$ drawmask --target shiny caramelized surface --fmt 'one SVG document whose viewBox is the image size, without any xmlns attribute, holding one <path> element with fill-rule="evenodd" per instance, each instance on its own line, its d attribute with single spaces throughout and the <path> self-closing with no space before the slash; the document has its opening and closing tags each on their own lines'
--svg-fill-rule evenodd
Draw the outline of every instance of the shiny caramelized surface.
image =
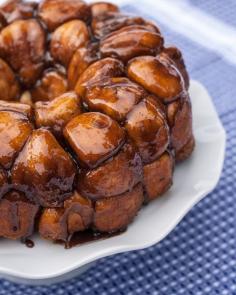
<svg viewBox="0 0 236 295">
<path fill-rule="evenodd" d="M 10 102 L 2 100 L 0 100 L 0 112 L 4 111 L 7 112 L 15 112 L 24 115 L 26 118 L 23 119 L 29 119 L 32 123 L 33 112 L 32 107 L 29 105 L 21 103 L 16 101 Z"/>
<path fill-rule="evenodd" d="M 129 26 L 131 27 L 121 29 L 110 34 L 102 40 L 100 47 L 102 57 L 112 56 L 120 59 L 125 62 L 129 61 L 132 58 L 136 56 L 148 54 L 153 55 L 157 54 L 162 49 L 163 43 L 163 39 L 159 33 L 148 31 L 145 27 Z"/>
<path fill-rule="evenodd" d="M 82 74 L 87 68 L 87 67 L 98 59 L 100 54 L 99 53 L 98 47 L 99 47 L 98 43 L 89 43 L 87 46 L 78 48 L 71 58 L 68 68 L 68 76 L 67 74 L 68 80 L 69 88 L 73 90 L 79 78 Z"/>
<path fill-rule="evenodd" d="M 101 39 L 103 38 L 110 33 L 120 29 L 127 26 L 134 25 L 141 25 L 145 24 L 145 21 L 140 17 L 122 14 L 123 13 L 117 12 L 108 11 L 104 13 L 94 16 L 91 25 L 93 34 L 97 39 Z"/>
<path fill-rule="evenodd" d="M 174 100 L 182 93 L 183 89 L 183 78 L 177 70 L 169 59 L 158 56 L 154 57 L 148 56 L 142 56 L 134 59 L 129 62 L 128 69 L 128 74 L 129 78 L 142 85 L 145 89 L 149 91 L 158 97 L 162 99 L 163 103 L 167 103 Z"/>
<path fill-rule="evenodd" d="M 167 148 L 169 144 L 169 129 L 164 117 L 162 111 L 156 103 L 156 101 L 150 97 L 143 100 L 133 108 L 133 110 L 128 114 L 127 119 L 125 126 L 128 133 L 130 137 L 136 144 L 139 149 L 140 154 L 142 158 L 145 163 L 151 162 L 159 156 L 164 153 Z"/>
<path fill-rule="evenodd" d="M 175 162 L 188 158 L 194 147 L 194 137 L 192 133 L 192 122 L 191 103 L 188 95 L 189 79 L 181 51 L 175 47 L 167 47 L 160 30 L 155 24 L 138 16 L 125 14 L 114 4 L 103 2 L 88 4 L 81 0 L 43 0 L 39 3 L 27 2 L 20 0 L 10 0 L 0 6 L 0 236 L 13 239 L 24 238 L 32 234 L 36 230 L 46 239 L 68 241 L 74 233 L 91 229 L 97 232 L 113 232 L 125 229 L 137 214 L 143 203 L 153 200 L 161 195 L 171 186 Z"/>
<path fill-rule="evenodd" d="M 4 168 L 9 169 L 18 154 L 21 150 L 30 135 L 32 131 L 32 126 L 26 117 L 20 113 L 16 112 L 0 111 L 0 140 L 1 144 L 0 153 L 0 163 Z"/>
<path fill-rule="evenodd" d="M 91 12 L 93 17 L 98 17 L 99 15 L 103 15 L 104 13 L 111 12 L 119 12 L 119 8 L 115 5 L 111 3 L 100 1 L 102 2 L 96 2 L 91 4 Z"/>
<path fill-rule="evenodd" d="M 135 148 L 131 144 L 127 143 L 123 147 L 121 151 L 115 156 L 105 163 L 96 168 L 89 171 L 85 171 L 80 174 L 78 182 L 78 190 L 84 195 L 89 197 L 93 199 L 98 199 L 106 197 L 115 196 L 123 193 L 132 189 L 136 184 L 142 180 L 142 165 L 140 156 Z"/>
<path fill-rule="evenodd" d="M 136 56 L 144 55 L 148 54 L 155 55 L 161 51 L 163 44 L 163 40 L 162 36 L 158 33 L 150 31 L 144 27 L 130 26 L 127 28 L 123 28 L 114 32 L 110 34 L 101 41 L 100 50 L 103 57 L 111 56 L 120 59 L 125 62 Z"/>
<path fill-rule="evenodd" d="M 97 83 L 102 81 L 107 78 L 119 77 L 124 75 L 124 66 L 122 62 L 116 59 L 112 58 L 104 58 L 91 64 L 82 74 L 79 78 L 75 86 L 75 90 L 77 94 L 83 97 L 84 96 L 88 86 L 96 85 Z"/>
<path fill-rule="evenodd" d="M 63 129 L 68 122 L 74 117 L 82 112 L 80 99 L 75 92 L 66 92 L 61 95 L 56 97 L 51 101 L 38 101 L 35 105 L 35 122 L 37 127 L 48 127 L 54 135 L 58 136 L 62 136 Z"/>
<path fill-rule="evenodd" d="M 18 20 L 10 24 L 2 29 L 0 36 L 0 56 L 6 60 L 10 65 L 18 74 L 20 79 L 25 85 L 30 86 L 36 82 L 40 75 L 42 71 L 45 51 L 45 45 L 46 37 L 45 32 L 39 22 L 34 19 L 28 19 L 26 20 Z"/>
<path fill-rule="evenodd" d="M 1 5 L 0 10 L 0 12 L 4 19 L 4 22 L 10 23 L 18 19 L 25 19 L 32 18 L 34 15 L 34 11 L 36 7 L 37 6 L 35 2 L 24 2 L 20 0 L 9 0 L 7 1 Z"/>
<path fill-rule="evenodd" d="M 66 139 L 69 143 L 76 154 L 80 162 L 91 168 L 97 166 L 97 165 L 111 156 L 118 150 L 123 143 L 125 139 L 125 135 L 123 129 L 113 120 L 109 117 L 103 114 L 94 112 L 86 113 L 77 116 L 69 122 L 66 126 L 64 130 L 64 135 Z"/>
<path fill-rule="evenodd" d="M 66 66 L 67 66 L 73 54 L 78 47 L 86 46 L 89 40 L 89 33 L 87 27 L 85 23 L 79 20 L 72 20 L 57 28 L 52 34 L 51 38 L 50 49 L 51 56 L 55 59 L 54 60 L 59 62 Z"/>
<path fill-rule="evenodd" d="M 76 0 L 44 0 L 40 2 L 39 7 L 37 12 L 40 19 L 46 24 L 48 31 L 54 31 L 57 27 L 66 22 L 70 20 L 77 19 L 82 20 L 86 22 L 90 19 L 91 13 L 88 5 L 84 1 Z"/>
<path fill-rule="evenodd" d="M 47 130 L 42 128 L 40 129 L 34 130 L 15 162 L 12 168 L 11 175 L 12 173 L 12 182 L 14 183 L 15 187 L 25 191 L 31 199 L 32 198 L 35 202 L 45 206 L 59 206 L 65 195 L 71 192 L 76 171 L 75 166 L 71 158 L 59 144 L 52 134 Z"/>
<path fill-rule="evenodd" d="M 95 86 L 88 87 L 83 99 L 88 106 L 90 110 L 95 111 L 100 111 L 108 115 L 115 120 L 120 121 L 124 121 L 127 115 L 139 101 L 143 99 L 147 95 L 143 88 L 126 78 L 122 77 L 118 77 L 116 78 L 111 78 L 96 84 Z"/>
<path fill-rule="evenodd" d="M 0 59 L 0 100 L 5 100 L 10 101 L 15 99 L 18 98 L 20 93 L 19 84 L 13 71 L 12 70 L 4 60 Z"/>
<path fill-rule="evenodd" d="M 60 72 L 59 70 L 53 69 L 52 70 L 46 71 L 42 74 L 41 78 L 36 82 L 35 86 L 31 89 L 30 93 L 32 101 L 36 102 L 39 101 L 50 101 L 59 96 L 60 95 L 64 94 L 68 89 L 68 83 L 64 73 Z"/>
</svg>

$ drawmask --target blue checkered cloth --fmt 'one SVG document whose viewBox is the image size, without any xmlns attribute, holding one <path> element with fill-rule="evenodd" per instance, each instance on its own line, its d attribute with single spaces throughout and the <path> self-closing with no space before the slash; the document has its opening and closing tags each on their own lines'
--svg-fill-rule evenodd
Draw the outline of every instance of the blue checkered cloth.
<svg viewBox="0 0 236 295">
<path fill-rule="evenodd" d="M 41 295 L 92 294 L 103 295 L 107 294 L 178 295 L 199 295 L 203 294 L 230 295 L 236 294 L 236 167 L 236 66 L 229 63 L 220 56 L 200 45 L 160 24 L 162 30 L 168 41 L 177 45 L 182 49 L 192 78 L 199 80 L 207 87 L 213 98 L 214 102 L 228 135 L 226 159 L 222 176 L 217 188 L 203 200 L 195 206 L 176 228 L 162 241 L 156 245 L 144 250 L 121 254 L 102 259 L 93 267 L 78 278 L 73 279 L 67 282 L 46 287 L 33 287 L 14 284 L 4 280 L 0 280 L 0 295 Z M 192 4 L 214 16 L 236 27 L 236 0 L 221 1 L 215 0 L 189 0 Z M 126 6 L 125 10 L 133 10 L 134 7 Z"/>
</svg>

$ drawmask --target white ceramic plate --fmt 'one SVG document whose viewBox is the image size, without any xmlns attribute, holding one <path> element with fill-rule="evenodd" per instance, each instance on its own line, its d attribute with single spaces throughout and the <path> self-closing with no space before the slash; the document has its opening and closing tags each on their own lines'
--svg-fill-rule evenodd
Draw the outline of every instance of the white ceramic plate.
<svg viewBox="0 0 236 295">
<path fill-rule="evenodd" d="M 191 158 L 183 163 L 177 166 L 174 177 L 174 184 L 167 194 L 143 208 L 125 233 L 111 238 L 75 247 L 69 250 L 65 250 L 62 246 L 53 244 L 35 237 L 35 247 L 30 249 L 15 241 L 10 241 L 2 239 L 0 242 L 0 275 L 5 278 L 20 282 L 39 284 L 50 283 L 56 280 L 63 280 L 87 268 L 88 264 L 95 261 L 99 258 L 122 252 L 144 248 L 152 245 L 163 239 L 178 223 L 189 210 L 215 187 L 219 179 L 221 173 L 224 157 L 226 136 L 222 125 L 218 117 L 209 95 L 204 87 L 196 81 L 191 81 L 190 94 L 193 106 L 194 129 L 194 133 L 196 140 L 196 148 Z"/>
</svg>

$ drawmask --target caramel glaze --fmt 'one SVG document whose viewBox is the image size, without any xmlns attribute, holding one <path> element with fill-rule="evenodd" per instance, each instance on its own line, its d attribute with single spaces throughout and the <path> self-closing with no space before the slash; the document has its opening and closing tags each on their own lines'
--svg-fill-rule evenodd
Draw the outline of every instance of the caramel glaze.
<svg viewBox="0 0 236 295">
<path fill-rule="evenodd" d="M 103 39 L 100 44 L 100 49 L 102 57 L 106 57 L 111 56 L 119 59 L 125 62 L 129 61 L 132 58 L 137 56 L 149 54 L 150 55 L 154 55 L 158 54 L 161 50 L 163 46 L 164 41 L 162 37 L 159 33 L 153 32 L 146 29 L 145 26 L 130 26 L 129 29 L 121 29 L 114 32 L 110 34 Z"/>
<path fill-rule="evenodd" d="M 3 99 L 8 101 L 13 100 L 18 98 L 20 94 L 19 84 L 17 80 L 13 71 L 12 70 L 4 60 L 0 59 L 0 99 L 3 100 Z"/>
<path fill-rule="evenodd" d="M 29 239 L 26 239 L 22 241 L 26 246 L 26 247 L 31 248 L 33 248 L 35 246 L 34 241 L 33 241 Z"/>
<path fill-rule="evenodd" d="M 142 87 L 126 78 L 122 77 L 115 78 L 109 78 L 94 85 L 88 86 L 84 95 L 83 100 L 91 111 L 99 111 L 104 113 L 108 115 L 115 120 L 121 122 L 125 120 L 128 113 L 132 110 L 134 106 L 142 100 L 147 94 Z"/>
<path fill-rule="evenodd" d="M 33 128 L 29 121 L 23 114 L 15 112 L 5 111 L 1 111 L 0 122 L 0 140 L 1 144 L 0 155 L 0 164 L 6 169 L 10 168 L 14 160 L 17 155 L 21 150 L 31 133 Z"/>
<path fill-rule="evenodd" d="M 181 51 L 177 48 L 173 46 L 165 48 L 162 50 L 161 55 L 164 55 L 168 57 L 175 62 L 176 67 L 177 67 L 181 74 L 184 80 L 185 84 L 185 88 L 188 89 L 190 81 L 189 80 L 189 76 L 184 63 L 183 57 Z"/>
<path fill-rule="evenodd" d="M 117 123 L 109 117 L 105 115 L 100 113 L 91 112 L 89 113 L 85 113 L 77 116 L 69 122 L 66 126 L 64 130 L 64 135 L 66 139 L 69 143 L 72 148 L 75 152 L 80 163 L 86 167 L 93 168 L 97 166 L 102 162 L 114 154 L 120 148 L 123 143 L 125 139 L 125 135 L 124 131 Z"/>
<path fill-rule="evenodd" d="M 9 111 L 14 113 L 15 112 L 23 115 L 27 118 L 24 119 L 27 121 L 27 119 L 31 121 L 32 123 L 33 117 L 33 111 L 31 107 L 29 105 L 13 101 L 14 102 L 9 102 L 1 100 L 0 101 L 0 112 L 5 111 L 5 112 L 9 112 Z"/>
<path fill-rule="evenodd" d="M 18 74 L 20 79 L 24 85 L 29 86 L 33 85 L 39 77 L 43 69 L 43 64 L 45 52 L 45 32 L 40 24 L 37 20 L 33 19 L 28 19 L 26 20 L 17 20 L 2 29 L 0 36 L 0 56 L 5 59 Z"/>
<path fill-rule="evenodd" d="M 125 68 L 122 62 L 116 59 L 112 58 L 104 58 L 91 64 L 80 76 L 76 84 L 75 89 L 76 93 L 82 97 L 84 97 L 86 91 L 89 86 L 95 85 L 102 80 L 109 78 L 120 77 L 124 75 Z"/>
<path fill-rule="evenodd" d="M 94 17 L 91 24 L 92 30 L 94 35 L 97 39 L 101 39 L 107 35 L 124 27 L 126 27 L 132 25 L 144 25 L 148 24 L 149 25 L 150 24 L 140 17 L 138 17 L 130 15 L 125 15 L 119 12 L 113 12 L 109 11 L 107 12 Z"/>
<path fill-rule="evenodd" d="M 130 79 L 140 84 L 148 91 L 160 98 L 164 103 L 168 103 L 173 101 L 177 99 L 180 94 L 184 91 L 184 86 L 183 79 L 181 75 L 177 69 L 173 66 L 173 62 L 168 58 L 163 55 L 159 55 L 155 57 L 147 56 L 136 57 L 129 62 L 127 71 Z"/>
<path fill-rule="evenodd" d="M 40 128 L 41 129 L 34 130 L 25 145 L 23 149 L 17 158 L 11 170 L 11 175 L 12 183 L 18 188 L 30 194 L 34 201 L 44 206 L 60 206 L 60 203 L 69 195 L 72 190 L 74 180 L 76 172 L 75 166 L 69 154 L 64 151 L 50 131 Z"/>
<path fill-rule="evenodd" d="M 86 25 L 83 21 L 77 20 L 72 20 L 64 24 L 59 27 L 52 33 L 50 45 L 50 53 L 54 60 L 60 62 L 67 67 L 74 53 L 79 47 L 83 47 L 87 45 L 89 41 L 89 32 Z"/>
<path fill-rule="evenodd" d="M 120 229 L 119 231 L 113 232 L 99 232 L 89 229 L 82 232 L 78 232 L 70 236 L 69 237 L 66 242 L 62 241 L 58 241 L 58 243 L 62 243 L 64 245 L 65 249 L 71 249 L 71 248 L 76 246 L 85 244 L 97 241 L 106 239 L 117 236 L 125 232 L 127 230 L 125 229 Z"/>
<path fill-rule="evenodd" d="M 37 3 L 32 1 L 33 2 L 24 2 L 20 0 L 14 1 L 16 0 L 8 0 L 7 2 L 2 4 L 0 10 L 0 12 L 5 20 L 6 23 L 10 23 L 16 20 L 21 19 L 26 19 L 33 18 L 35 14 L 35 10 L 37 9 Z"/>
<path fill-rule="evenodd" d="M 0 207 L 0 236 L 15 239 L 21 238 L 28 247 L 33 247 L 33 242 L 28 238 L 36 228 L 43 238 L 63 241 L 67 249 L 73 245 L 110 237 L 125 229 L 134 218 L 143 204 L 160 196 L 171 186 L 175 162 L 187 158 L 194 148 L 194 138 L 192 132 L 192 122 L 191 103 L 188 96 L 189 78 L 181 52 L 175 47 L 166 47 L 159 28 L 153 23 L 138 17 L 121 13 L 116 5 L 103 2 L 99 2 L 88 5 L 83 0 L 43 0 L 39 5 L 21 0 L 11 0 L 0 6 Z"/>
<path fill-rule="evenodd" d="M 87 46 L 78 48 L 75 52 L 69 64 L 68 69 L 68 79 L 69 89 L 74 89 L 79 78 L 89 65 L 96 61 L 100 58 L 99 43 L 95 42 L 93 43 L 89 43 Z M 77 65 L 79 64 L 80 66 Z"/>
<path fill-rule="evenodd" d="M 97 168 L 90 170 L 84 170 L 80 172 L 78 179 L 78 189 L 83 195 L 95 200 L 112 196 L 118 195 L 130 190 L 138 183 L 142 180 L 142 164 L 140 156 L 137 151 L 135 147 L 130 143 L 126 143 L 123 147 L 120 152 L 108 160 L 102 165 Z"/>
<path fill-rule="evenodd" d="M 157 104 L 155 99 L 151 96 L 149 96 L 136 105 L 128 115 L 127 120 L 125 126 L 128 133 L 138 147 L 139 151 L 144 163 L 149 163 L 153 161 L 163 154 L 169 145 L 169 128 L 167 124 L 163 115 L 162 111 Z"/>
<path fill-rule="evenodd" d="M 60 139 L 62 136 L 63 129 L 70 120 L 74 117 L 81 113 L 82 113 L 81 104 L 80 98 L 76 94 L 75 92 L 65 92 L 52 100 L 44 102 L 45 101 L 38 101 L 35 105 L 35 123 L 38 128 L 42 127 L 46 127 L 50 129 L 52 133 Z"/>
<path fill-rule="evenodd" d="M 68 83 L 65 74 L 61 71 L 58 69 L 52 68 L 45 71 L 44 71 L 41 77 L 36 83 L 34 87 L 30 90 L 31 98 L 33 102 L 42 101 L 50 101 L 68 91 Z"/>
<path fill-rule="evenodd" d="M 89 6 L 83 1 L 77 0 L 79 1 L 69 0 L 44 0 L 39 3 L 38 14 L 39 18 L 45 23 L 49 31 L 54 31 L 57 27 L 66 22 L 75 19 L 79 19 L 88 22 L 91 17 L 91 11 Z"/>
</svg>

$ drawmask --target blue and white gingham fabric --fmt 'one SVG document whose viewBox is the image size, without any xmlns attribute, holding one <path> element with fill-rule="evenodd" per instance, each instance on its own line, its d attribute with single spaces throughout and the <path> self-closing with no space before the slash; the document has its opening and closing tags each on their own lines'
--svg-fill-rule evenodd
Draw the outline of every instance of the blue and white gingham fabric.
<svg viewBox="0 0 236 295">
<path fill-rule="evenodd" d="M 194 43 L 192 39 L 177 33 L 170 26 L 159 23 L 168 42 L 173 43 L 180 47 L 184 53 L 185 59 L 192 78 L 199 80 L 207 87 L 213 98 L 218 112 L 227 132 L 228 139 L 227 144 L 226 159 L 222 176 L 217 188 L 196 206 L 190 212 L 168 237 L 158 244 L 145 250 L 116 255 L 108 258 L 101 259 L 98 264 L 79 277 L 64 283 L 53 285 L 49 287 L 34 287 L 14 284 L 4 280 L 0 280 L 0 295 L 65 295 L 92 294 L 103 295 L 107 294 L 178 295 L 203 295 L 207 294 L 214 295 L 231 295 L 236 294 L 236 65 L 213 51 L 208 50 L 206 44 Z M 228 24 L 236 29 L 236 0 L 189 0 L 188 3 Z M 124 5 L 124 9 L 142 14 L 135 4 Z M 145 4 L 145 0 L 137 0 L 136 4 L 141 2 Z M 232 44 L 236 47 L 236 40 L 232 40 Z"/>
</svg>

